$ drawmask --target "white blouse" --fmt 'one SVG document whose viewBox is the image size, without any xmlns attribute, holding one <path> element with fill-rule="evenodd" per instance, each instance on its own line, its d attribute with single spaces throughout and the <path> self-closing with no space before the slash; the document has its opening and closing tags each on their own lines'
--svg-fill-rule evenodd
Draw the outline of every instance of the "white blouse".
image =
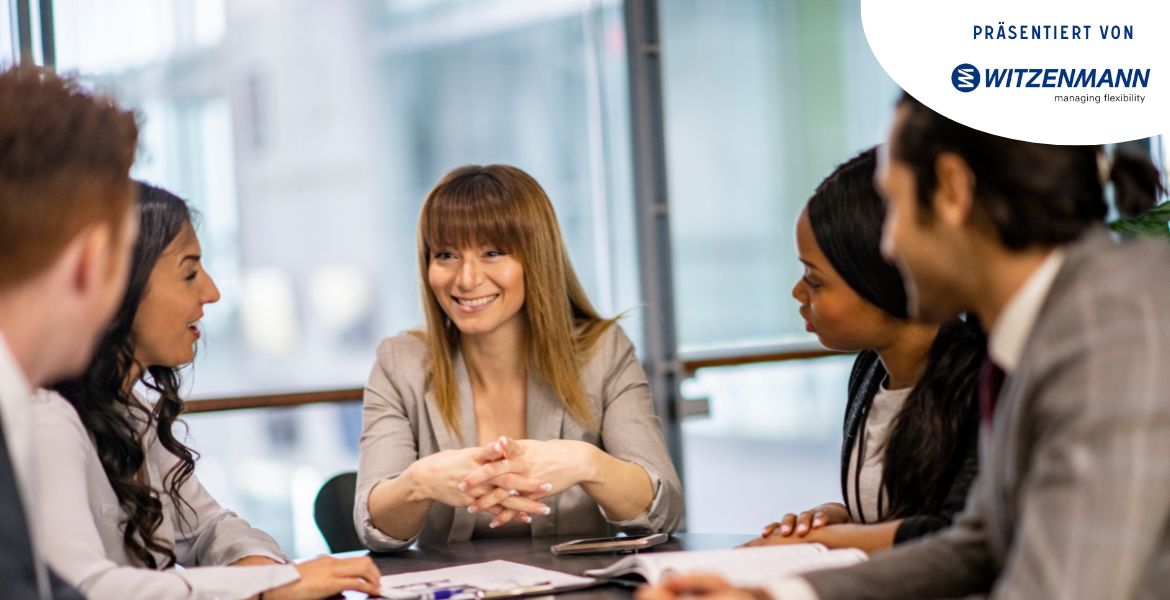
<svg viewBox="0 0 1170 600">
<path fill-rule="evenodd" d="M 860 444 L 855 443 L 851 453 L 849 465 L 846 475 L 846 488 L 852 520 L 859 523 L 873 523 L 879 521 L 878 506 L 880 496 L 885 504 L 885 492 L 883 484 L 884 460 L 884 451 L 894 420 L 901 411 L 912 389 L 908 387 L 895 390 L 887 390 L 883 385 L 874 396 L 865 425 L 864 450 L 865 460 L 861 467 L 859 482 L 855 480 Z"/>
<path fill-rule="evenodd" d="M 41 551 L 54 571 L 91 600 L 145 600 L 244 599 L 297 580 L 300 575 L 292 564 L 249 567 L 227 567 L 234 561 L 252 555 L 267 557 L 282 563 L 288 562 L 273 538 L 219 505 L 193 475 L 181 486 L 180 495 L 191 505 L 179 514 L 168 494 L 159 493 L 164 517 L 154 536 L 172 546 L 180 568 L 157 570 L 146 568 L 128 553 L 122 538 L 122 524 L 127 518 L 105 474 L 96 449 L 73 406 L 57 393 L 42 390 L 33 396 L 33 437 L 41 444 L 35 460 L 39 483 Z M 179 460 L 159 443 L 153 429 L 144 436 L 147 448 L 146 461 L 149 481 L 156 490 L 163 489 L 163 477 Z"/>
</svg>

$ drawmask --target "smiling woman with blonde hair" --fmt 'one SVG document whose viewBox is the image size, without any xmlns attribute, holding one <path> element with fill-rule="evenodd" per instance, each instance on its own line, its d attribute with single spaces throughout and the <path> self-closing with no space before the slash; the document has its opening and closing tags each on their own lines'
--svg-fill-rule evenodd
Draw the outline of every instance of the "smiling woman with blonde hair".
<svg viewBox="0 0 1170 600">
<path fill-rule="evenodd" d="M 426 328 L 383 340 L 366 389 L 355 522 L 362 541 L 373 550 L 403 549 L 415 540 L 457 541 L 490 536 L 604 535 L 620 531 L 672 531 L 681 516 L 681 488 L 651 407 L 650 392 L 632 345 L 613 319 L 602 318 L 592 307 L 569 262 L 552 205 L 538 182 L 514 166 L 464 166 L 447 174 L 426 197 L 419 220 L 419 261 Z"/>
</svg>

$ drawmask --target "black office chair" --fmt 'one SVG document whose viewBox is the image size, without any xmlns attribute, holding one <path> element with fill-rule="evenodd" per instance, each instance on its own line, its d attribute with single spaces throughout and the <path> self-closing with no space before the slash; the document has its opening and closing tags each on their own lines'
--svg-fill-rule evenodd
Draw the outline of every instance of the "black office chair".
<svg viewBox="0 0 1170 600">
<path fill-rule="evenodd" d="M 351 471 L 337 474 L 323 484 L 315 499 L 314 508 L 314 518 L 317 525 L 332 552 L 343 552 L 363 549 L 354 526 L 353 511 L 355 498 L 356 472 Z"/>
</svg>

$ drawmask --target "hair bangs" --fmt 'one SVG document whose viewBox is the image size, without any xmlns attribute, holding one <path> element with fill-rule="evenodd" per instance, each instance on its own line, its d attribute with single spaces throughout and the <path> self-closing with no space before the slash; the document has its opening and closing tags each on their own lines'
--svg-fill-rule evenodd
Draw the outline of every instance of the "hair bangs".
<svg viewBox="0 0 1170 600">
<path fill-rule="evenodd" d="M 509 254 L 521 248 L 521 215 L 516 214 L 516 203 L 507 200 L 499 181 L 487 173 L 471 173 L 461 176 L 457 176 L 440 184 L 432 193 L 423 210 L 423 224 L 422 239 L 429 253 L 441 248 L 471 248 L 483 246 L 491 246 Z"/>
</svg>

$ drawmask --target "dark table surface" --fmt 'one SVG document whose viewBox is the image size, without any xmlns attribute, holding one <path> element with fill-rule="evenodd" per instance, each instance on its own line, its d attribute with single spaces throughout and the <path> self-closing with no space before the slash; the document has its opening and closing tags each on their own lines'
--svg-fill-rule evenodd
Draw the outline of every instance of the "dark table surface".
<svg viewBox="0 0 1170 600">
<path fill-rule="evenodd" d="M 576 537 L 559 538 L 530 538 L 496 539 L 433 545 L 417 545 L 400 553 L 370 554 L 383 575 L 387 575 L 440 568 L 496 560 L 505 560 L 579 575 L 585 570 L 604 567 L 625 556 L 613 553 L 566 556 L 555 556 L 549 550 L 550 546 Z M 663 544 L 647 550 L 642 553 L 688 550 L 728 549 L 751 539 L 751 535 L 679 533 Z M 632 595 L 633 589 L 613 584 L 605 585 L 581 591 L 558 594 L 558 598 L 573 599 L 593 598 L 626 599 Z"/>
</svg>

